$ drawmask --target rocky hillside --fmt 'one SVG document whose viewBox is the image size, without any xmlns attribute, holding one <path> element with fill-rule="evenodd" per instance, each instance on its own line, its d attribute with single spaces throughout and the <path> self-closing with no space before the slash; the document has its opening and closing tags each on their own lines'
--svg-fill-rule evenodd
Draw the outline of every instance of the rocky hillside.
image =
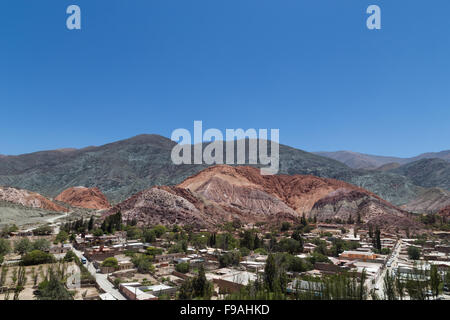
<svg viewBox="0 0 450 320">
<path fill-rule="evenodd" d="M 444 188 L 442 189 L 450 190 L 450 162 L 440 159 L 425 159 L 407 164 L 395 169 L 389 171 L 392 173 L 401 175 L 406 177 L 412 181 L 416 185 L 428 188 L 437 187 Z"/>
<path fill-rule="evenodd" d="M 265 215 L 259 215 L 244 209 L 232 206 L 226 206 L 207 200 L 198 194 L 194 193 L 189 190 L 171 186 L 173 187 L 154 187 L 143 191 L 135 195 L 104 213 L 104 217 L 116 213 L 120 211 L 124 220 L 129 221 L 136 220 L 138 224 L 151 225 L 159 224 L 168 225 L 191 225 L 196 227 L 213 229 L 217 228 L 220 224 L 231 221 L 238 220 L 244 223 L 263 221 L 277 223 L 280 221 L 296 221 L 296 216 L 282 213 L 278 216 L 268 213 Z"/>
<path fill-rule="evenodd" d="M 363 223 L 370 224 L 378 226 L 384 230 L 388 230 L 392 231 L 397 228 L 401 229 L 407 227 L 411 230 L 419 230 L 420 226 L 411 214 L 398 208 L 387 202 L 367 192 L 342 188 L 331 193 L 316 202 L 309 216 L 316 216 L 319 221 L 335 220 L 338 219 L 345 222 L 350 219 L 354 221 L 360 220 Z"/>
<path fill-rule="evenodd" d="M 435 213 L 446 206 L 450 206 L 450 191 L 439 188 L 429 188 L 431 189 L 426 189 L 415 199 L 400 207 L 408 211 L 416 213 Z"/>
<path fill-rule="evenodd" d="M 262 176 L 257 169 L 250 167 L 233 167 L 222 165 L 208 168 L 181 183 L 179 187 L 185 188 L 200 194 L 209 200 L 228 205 L 237 205 L 258 212 L 266 210 L 277 210 L 281 211 L 286 210 L 286 206 L 297 213 L 299 216 L 305 213 L 309 213 L 314 204 L 320 199 L 331 192 L 344 187 L 360 190 L 359 188 L 338 180 L 317 177 L 309 175 L 282 175 Z"/>
<path fill-rule="evenodd" d="M 65 190 L 54 199 L 68 204 L 73 207 L 77 207 L 82 208 L 99 210 L 106 209 L 110 208 L 110 204 L 104 194 L 96 187 L 92 188 L 80 187 L 74 187 Z"/>
<path fill-rule="evenodd" d="M 49 197 L 54 197 L 63 191 L 76 185 L 81 185 L 90 188 L 96 187 L 104 193 L 112 203 L 117 203 L 126 199 L 132 195 L 156 185 L 175 185 L 207 167 L 206 165 L 173 165 L 170 157 L 174 142 L 159 135 L 142 135 L 97 147 L 90 147 L 78 150 L 68 149 L 40 152 L 17 156 L 0 157 L 0 185 L 10 186 L 34 191 Z M 415 198 L 423 190 L 413 183 L 409 178 L 391 171 L 387 172 L 352 169 L 338 161 L 286 146 L 280 144 L 280 173 L 290 175 L 299 174 L 338 179 L 361 187 L 371 191 L 397 205 L 403 205 Z"/>
<path fill-rule="evenodd" d="M 175 224 L 193 224 L 199 226 L 215 226 L 226 221 L 239 220 L 244 223 L 257 222 L 279 223 L 281 221 L 297 221 L 302 215 L 315 216 L 321 221 L 332 219 L 346 220 L 351 215 L 355 221 L 359 214 L 363 222 L 376 224 L 391 228 L 403 223 L 414 229 L 417 224 L 408 214 L 368 191 L 341 181 L 307 175 L 285 175 L 263 176 L 257 168 L 239 166 L 235 167 L 221 165 L 208 168 L 190 177 L 175 187 L 154 187 L 137 194 L 106 212 L 105 216 L 121 211 L 124 220 L 136 219 L 140 224 L 154 223 Z M 385 221 L 389 222 L 390 226 L 385 225 Z"/>
<path fill-rule="evenodd" d="M 57 212 L 67 212 L 67 209 L 57 204 L 45 197 L 37 193 L 32 192 L 25 190 L 8 187 L 0 187 L 0 201 L 8 202 L 26 207 L 40 209 Z"/>
</svg>

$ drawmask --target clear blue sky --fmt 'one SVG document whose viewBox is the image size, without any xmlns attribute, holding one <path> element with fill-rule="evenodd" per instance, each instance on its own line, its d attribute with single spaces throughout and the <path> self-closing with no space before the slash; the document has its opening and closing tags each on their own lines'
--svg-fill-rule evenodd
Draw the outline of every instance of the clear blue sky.
<svg viewBox="0 0 450 320">
<path fill-rule="evenodd" d="M 420 1 L 342 0 L 70 0 L 1 0 L 0 5 L 0 154 L 17 154 L 48 149 L 99 145 L 143 133 L 156 133 L 169 137 L 175 128 L 193 129 L 193 120 L 202 120 L 205 128 L 279 128 L 281 143 L 311 151 L 342 149 L 382 155 L 411 156 L 422 152 L 450 149 L 450 2 L 446 0 Z M 75 3 L 82 8 L 82 31 L 66 30 L 66 7 Z M 378 4 L 382 10 L 382 31 L 369 31 L 365 25 L 368 4 Z"/>
</svg>

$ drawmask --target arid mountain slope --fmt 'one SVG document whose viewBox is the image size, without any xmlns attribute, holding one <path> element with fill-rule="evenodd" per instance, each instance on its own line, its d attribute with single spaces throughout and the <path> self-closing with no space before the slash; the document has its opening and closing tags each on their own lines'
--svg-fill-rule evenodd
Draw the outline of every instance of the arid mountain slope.
<svg viewBox="0 0 450 320">
<path fill-rule="evenodd" d="M 303 213 L 308 216 L 315 215 L 321 222 L 330 219 L 339 219 L 346 221 L 350 214 L 356 221 L 358 214 L 363 222 L 382 225 L 391 224 L 390 228 L 402 223 L 413 227 L 417 224 L 403 211 L 373 194 L 363 189 L 338 180 L 298 175 L 283 175 L 263 176 L 258 169 L 250 167 L 234 167 L 221 165 L 208 168 L 187 179 L 176 187 L 155 187 L 139 193 L 108 211 L 105 215 L 122 212 L 124 220 L 136 219 L 139 223 L 190 224 L 201 226 L 214 226 L 220 223 L 237 219 L 244 223 L 253 222 L 261 222 L 278 223 L 282 221 L 297 221 Z"/>
<path fill-rule="evenodd" d="M 406 164 L 390 171 L 392 173 L 402 175 L 408 178 L 416 185 L 428 188 L 437 187 L 450 190 L 450 162 L 442 159 L 425 159 Z"/>
<path fill-rule="evenodd" d="M 35 208 L 58 212 L 67 212 L 67 209 L 55 203 L 43 196 L 37 193 L 32 192 L 25 190 L 8 187 L 0 187 L 0 201 L 10 202 L 11 203 L 21 205 L 25 207 Z"/>
<path fill-rule="evenodd" d="M 110 208 L 110 204 L 105 196 L 98 188 L 74 187 L 65 190 L 55 198 L 55 200 L 63 202 L 75 207 L 90 209 L 94 209 L 98 210 Z"/>
<path fill-rule="evenodd" d="M 345 187 L 353 189 L 359 189 L 359 188 L 338 180 L 317 177 L 309 175 L 275 175 L 263 176 L 256 168 L 240 166 L 241 167 L 234 167 L 223 165 L 208 168 L 182 182 L 179 187 L 189 189 L 202 195 L 208 199 L 219 203 L 230 204 L 237 204 L 242 206 L 246 206 L 249 210 L 259 210 L 260 204 L 263 208 L 265 203 L 256 204 L 256 200 L 260 200 L 260 198 L 256 197 L 257 191 L 262 192 L 275 197 L 283 202 L 293 210 L 300 216 L 304 213 L 308 213 L 317 201 L 334 190 Z M 255 197 L 248 197 L 249 193 Z"/>
<path fill-rule="evenodd" d="M 411 230 L 419 230 L 420 227 L 411 214 L 398 208 L 374 195 L 367 192 L 363 192 L 359 190 L 353 190 L 342 188 L 333 192 L 316 202 L 310 214 L 311 216 L 315 216 L 319 221 L 323 221 L 339 219 L 345 223 L 350 219 L 354 221 L 362 220 L 361 222 L 378 226 L 386 230 L 393 230 L 396 228 L 403 228 L 407 227 Z"/>
<path fill-rule="evenodd" d="M 152 225 L 156 224 L 173 225 L 177 224 L 182 225 L 190 225 L 198 227 L 206 227 L 212 229 L 217 228 L 219 224 L 236 220 L 246 223 L 260 221 L 264 221 L 276 223 L 280 221 L 295 221 L 296 218 L 292 215 L 280 213 L 279 215 L 267 214 L 263 214 L 259 215 L 239 207 L 231 206 L 225 206 L 206 199 L 198 194 L 191 192 L 190 190 L 176 187 L 153 187 L 135 195 L 105 212 L 104 217 L 121 211 L 124 221 L 130 221 L 135 220 L 141 225 Z"/>
<path fill-rule="evenodd" d="M 429 189 L 426 189 L 415 199 L 401 207 L 403 209 L 410 212 L 419 213 L 435 213 L 446 206 L 450 206 L 450 191 L 439 188 L 433 188 Z"/>
</svg>

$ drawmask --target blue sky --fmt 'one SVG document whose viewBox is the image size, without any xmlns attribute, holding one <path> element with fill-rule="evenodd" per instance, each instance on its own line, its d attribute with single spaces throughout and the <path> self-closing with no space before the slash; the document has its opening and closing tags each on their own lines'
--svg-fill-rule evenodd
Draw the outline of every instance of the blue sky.
<svg viewBox="0 0 450 320">
<path fill-rule="evenodd" d="M 309 151 L 330 150 L 350 150 L 381 155 L 412 156 L 423 152 L 450 149 L 450 18 L 450 2 L 446 0 L 422 1 L 340 0 L 303 1 L 297 0 L 61 0 L 2 0 L 0 4 L 0 110 L 2 115 L 0 130 L 0 154 L 17 154 L 55 148 L 99 145 L 143 133 L 156 133 L 169 137 L 175 128 L 193 129 L 193 120 L 202 120 L 205 128 L 280 128 L 280 142 Z M 382 30 L 372 32 L 365 27 L 366 9 L 372 3 L 382 8 Z M 66 30 L 66 8 L 71 4 L 80 5 L 82 12 L 82 31 Z"/>
</svg>

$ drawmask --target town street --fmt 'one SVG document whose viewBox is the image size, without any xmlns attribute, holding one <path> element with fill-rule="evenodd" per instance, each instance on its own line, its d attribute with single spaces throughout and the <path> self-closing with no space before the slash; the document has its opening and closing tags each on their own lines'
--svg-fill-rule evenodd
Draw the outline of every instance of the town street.
<svg viewBox="0 0 450 320">
<path fill-rule="evenodd" d="M 107 293 L 111 294 L 112 296 L 118 300 L 126 300 L 126 298 L 116 289 L 114 287 L 108 279 L 106 274 L 97 273 L 95 268 L 93 264 L 86 259 L 86 265 L 85 265 L 88 270 L 95 278 L 97 283 L 100 287 L 102 289 Z M 72 249 L 79 259 L 85 258 L 82 254 L 82 252 L 72 247 L 71 249 Z"/>
<path fill-rule="evenodd" d="M 379 289 L 375 291 L 379 297 L 379 298 L 384 299 L 384 279 L 386 275 L 386 274 L 388 270 L 392 276 L 393 270 L 397 269 L 398 261 L 402 245 L 402 241 L 400 239 L 396 244 L 393 251 L 391 253 L 388 257 L 388 258 L 387 262 L 380 275 L 376 280 L 375 284 L 373 288 L 377 288 Z"/>
</svg>

